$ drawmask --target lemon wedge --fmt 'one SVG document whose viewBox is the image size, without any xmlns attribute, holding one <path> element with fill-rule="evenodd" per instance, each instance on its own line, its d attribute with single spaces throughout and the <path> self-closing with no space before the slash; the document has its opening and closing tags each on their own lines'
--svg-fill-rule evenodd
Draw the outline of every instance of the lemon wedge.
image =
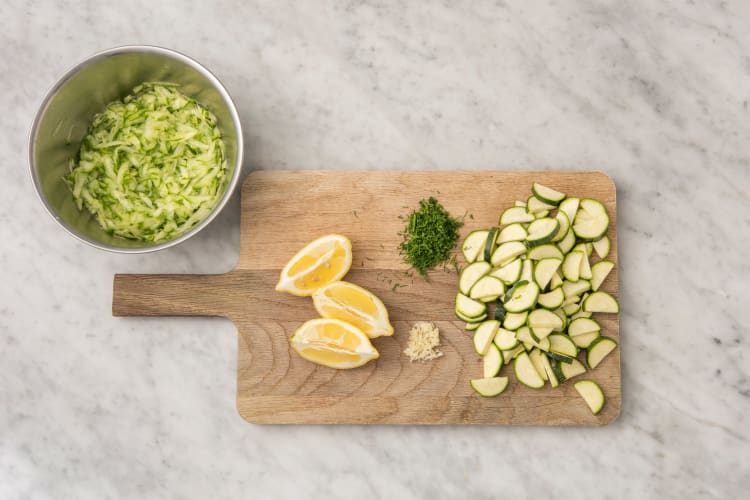
<svg viewBox="0 0 750 500">
<path fill-rule="evenodd" d="M 335 234 L 330 234 L 319 238 L 308 244 L 293 257 L 282 270 L 279 281 L 275 287 L 276 291 L 285 292 L 299 296 L 310 296 L 319 288 L 343 278 L 350 268 L 352 263 L 352 249 L 351 242 L 347 237 Z"/>
<path fill-rule="evenodd" d="M 300 356 L 309 361 L 335 369 L 347 369 L 359 367 L 370 361 L 379 357 L 379 353 L 374 347 L 365 333 L 349 323 L 334 319 L 319 318 L 308 321 L 297 329 L 290 339 L 291 346 Z"/>
<path fill-rule="evenodd" d="M 314 292 L 312 297 L 315 308 L 323 318 L 337 319 L 352 324 L 362 331 L 370 338 L 393 335 L 394 330 L 389 321 L 387 309 L 381 300 L 371 292 L 355 284 L 344 281 L 337 281 L 320 288 Z"/>
</svg>

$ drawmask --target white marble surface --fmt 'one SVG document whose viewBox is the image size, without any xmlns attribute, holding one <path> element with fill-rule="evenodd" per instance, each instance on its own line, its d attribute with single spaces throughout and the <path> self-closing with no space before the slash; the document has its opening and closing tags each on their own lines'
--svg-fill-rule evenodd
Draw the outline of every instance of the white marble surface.
<svg viewBox="0 0 750 500">
<path fill-rule="evenodd" d="M 465 2 L 157 2 L 13 1 L 0 3 L 0 169 L 0 499 L 217 498 L 526 498 L 741 498 L 750 486 L 750 414 L 748 267 L 750 240 L 750 3 L 745 1 Z M 130 43 L 154 43 L 189 53 L 215 71 L 236 98 L 246 129 L 246 169 L 330 168 L 501 169 L 550 168 L 600 168 L 612 174 L 618 186 L 621 262 L 623 409 L 620 420 L 605 428 L 335 427 L 260 427 L 242 421 L 234 408 L 236 335 L 229 321 L 204 319 L 117 319 L 110 316 L 111 283 L 114 272 L 220 272 L 232 268 L 238 253 L 237 199 L 205 233 L 178 248 L 152 255 L 126 256 L 105 254 L 69 238 L 43 211 L 31 187 L 25 156 L 27 130 L 42 96 L 59 75 L 78 60 L 100 49 Z"/>
</svg>

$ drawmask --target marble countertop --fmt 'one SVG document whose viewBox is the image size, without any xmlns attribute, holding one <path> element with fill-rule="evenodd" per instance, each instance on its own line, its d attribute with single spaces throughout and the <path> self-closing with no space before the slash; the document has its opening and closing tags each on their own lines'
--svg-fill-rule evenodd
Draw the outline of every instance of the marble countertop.
<svg viewBox="0 0 750 500">
<path fill-rule="evenodd" d="M 750 3 L 739 0 L 720 2 L 484 2 L 230 2 L 69 2 L 13 0 L 0 4 L 0 147 L 3 181 L 0 188 L 0 499 L 216 498 L 566 498 L 735 498 L 750 488 L 750 396 L 748 277 L 750 162 Z M 213 70 L 236 98 L 245 127 L 246 169 L 602 169 L 614 178 L 618 188 L 623 400 L 620 420 L 603 428 L 253 426 L 239 418 L 235 408 L 236 334 L 231 322 L 215 319 L 127 319 L 110 317 L 112 277 L 115 272 L 219 273 L 232 268 L 238 256 L 238 199 L 200 236 L 174 249 L 142 256 L 114 255 L 95 250 L 69 237 L 44 211 L 32 190 L 25 154 L 29 125 L 45 92 L 68 67 L 99 49 L 133 43 L 159 44 L 190 54 Z"/>
</svg>

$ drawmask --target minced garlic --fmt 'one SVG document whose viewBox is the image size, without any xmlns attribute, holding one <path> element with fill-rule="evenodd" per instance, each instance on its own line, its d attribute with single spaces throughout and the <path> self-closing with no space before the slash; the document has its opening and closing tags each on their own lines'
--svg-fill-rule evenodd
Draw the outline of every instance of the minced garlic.
<svg viewBox="0 0 750 500">
<path fill-rule="evenodd" d="M 444 355 L 437 347 L 440 345 L 439 330 L 432 322 L 417 322 L 412 326 L 407 346 L 403 352 L 408 356 L 411 361 L 425 361 L 435 359 Z"/>
</svg>

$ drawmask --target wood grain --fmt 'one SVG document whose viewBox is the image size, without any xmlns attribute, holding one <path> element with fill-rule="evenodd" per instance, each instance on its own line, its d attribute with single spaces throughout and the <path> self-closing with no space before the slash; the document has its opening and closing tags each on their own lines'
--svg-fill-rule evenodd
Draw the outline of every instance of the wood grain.
<svg viewBox="0 0 750 500">
<path fill-rule="evenodd" d="M 408 276 L 397 250 L 403 216 L 423 198 L 435 195 L 453 215 L 466 215 L 462 236 L 472 230 L 495 225 L 502 209 L 530 195 L 530 186 L 535 180 L 575 196 L 601 199 L 610 213 L 611 260 L 617 263 L 616 191 L 611 178 L 600 172 L 400 172 L 256 171 L 247 178 L 242 188 L 241 251 L 236 269 L 224 275 L 115 275 L 112 312 L 115 316 L 208 315 L 229 317 L 239 332 L 237 399 L 238 412 L 250 422 L 261 423 L 503 424 L 526 425 L 602 425 L 618 417 L 621 405 L 620 354 L 619 348 L 588 376 L 600 384 L 608 400 L 599 416 L 593 416 L 570 383 L 555 389 L 532 390 L 519 385 L 506 366 L 502 373 L 511 375 L 511 384 L 504 394 L 496 398 L 482 398 L 473 393 L 467 381 L 481 376 L 481 359 L 474 352 L 470 335 L 452 313 L 457 277 L 453 270 L 433 272 L 430 282 Z M 379 359 L 355 370 L 339 371 L 311 364 L 298 356 L 289 348 L 288 337 L 303 322 L 316 316 L 311 300 L 274 292 L 279 272 L 289 258 L 313 238 L 333 232 L 347 235 L 353 242 L 354 264 L 346 279 L 372 290 L 385 301 L 395 328 L 395 336 L 373 340 L 381 355 Z M 413 321 L 433 321 L 440 327 L 444 357 L 425 363 L 410 363 L 402 353 Z M 619 321 L 616 315 L 597 315 L 604 334 L 619 340 Z M 617 295 L 616 267 L 601 288 Z"/>
</svg>

